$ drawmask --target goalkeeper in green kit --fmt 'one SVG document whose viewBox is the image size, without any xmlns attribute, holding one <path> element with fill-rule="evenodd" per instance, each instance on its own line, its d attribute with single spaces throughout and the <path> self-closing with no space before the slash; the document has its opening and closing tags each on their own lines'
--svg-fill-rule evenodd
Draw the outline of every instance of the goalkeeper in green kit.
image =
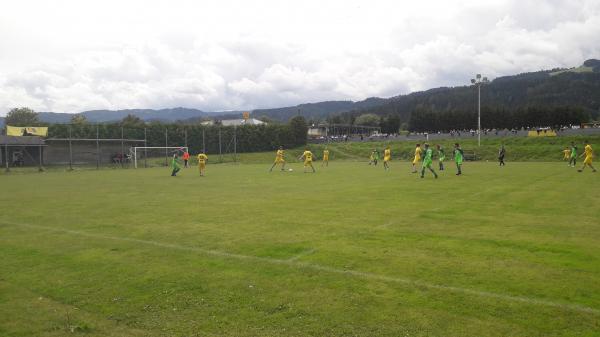
<svg viewBox="0 0 600 337">
<path fill-rule="evenodd" d="M 173 156 L 172 161 L 172 172 L 171 176 L 176 176 L 177 172 L 181 171 L 180 170 L 180 165 L 178 161 L 178 156 L 176 152 Z"/>
<path fill-rule="evenodd" d="M 425 148 L 424 153 L 425 153 L 422 165 L 421 176 L 421 178 L 424 178 L 425 168 L 429 169 L 437 180 L 438 176 L 431 166 L 432 166 L 433 161 L 432 159 L 433 155 L 433 151 L 429 146 L 429 144 L 425 143 L 424 146 Z"/>
</svg>

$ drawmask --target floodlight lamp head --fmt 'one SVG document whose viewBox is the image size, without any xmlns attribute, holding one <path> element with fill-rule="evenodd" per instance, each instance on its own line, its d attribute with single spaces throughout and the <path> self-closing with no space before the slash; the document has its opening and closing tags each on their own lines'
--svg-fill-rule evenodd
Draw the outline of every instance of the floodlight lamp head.
<svg viewBox="0 0 600 337">
<path fill-rule="evenodd" d="M 489 81 L 487 77 L 483 77 L 483 81 L 484 83 L 488 83 Z"/>
<path fill-rule="evenodd" d="M 477 79 L 481 79 L 481 74 L 477 74 L 476 77 Z"/>
<path fill-rule="evenodd" d="M 474 84 L 476 83 L 476 80 L 475 79 L 471 79 L 471 83 Z"/>
</svg>

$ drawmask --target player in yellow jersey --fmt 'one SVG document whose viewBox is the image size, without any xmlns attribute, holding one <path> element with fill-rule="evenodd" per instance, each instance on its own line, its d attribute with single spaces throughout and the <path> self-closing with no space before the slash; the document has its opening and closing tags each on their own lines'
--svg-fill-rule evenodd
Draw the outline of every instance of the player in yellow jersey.
<svg viewBox="0 0 600 337">
<path fill-rule="evenodd" d="M 201 153 L 197 155 L 198 163 L 198 165 L 200 176 L 204 176 L 205 171 L 206 163 L 208 159 L 207 155 L 203 153 Z"/>
<path fill-rule="evenodd" d="M 329 156 L 329 151 L 327 147 L 326 147 L 323 152 L 322 166 L 327 166 L 328 168 Z"/>
<path fill-rule="evenodd" d="M 285 165 L 286 163 L 284 157 L 284 151 L 282 146 L 280 146 L 276 153 L 276 157 L 274 162 L 269 172 L 272 172 L 273 169 L 276 165 L 281 164 L 281 171 L 284 171 L 285 169 Z"/>
<path fill-rule="evenodd" d="M 563 153 L 563 159 L 564 161 L 568 161 L 570 159 L 570 155 L 571 151 L 568 147 L 564 147 L 566 148 L 562 151 Z"/>
<path fill-rule="evenodd" d="M 307 173 L 306 170 L 309 166 L 312 170 L 312 174 L 316 172 L 312 164 L 313 156 L 312 152 L 307 148 L 306 148 L 302 155 L 297 159 L 301 159 L 304 158 L 304 173 Z"/>
<path fill-rule="evenodd" d="M 596 172 L 596 170 L 593 166 L 592 164 L 593 154 L 593 150 L 589 142 L 586 139 L 585 143 L 584 152 L 580 157 L 584 156 L 585 154 L 585 157 L 582 168 L 577 171 L 582 173 L 586 166 L 589 166 L 592 170 L 592 172 Z"/>
<path fill-rule="evenodd" d="M 391 159 L 391 150 L 389 146 L 389 145 L 385 148 L 384 152 L 383 165 L 385 170 L 388 170 L 389 168 L 389 164 L 388 164 Z"/>
<path fill-rule="evenodd" d="M 421 162 L 421 158 L 422 150 L 420 146 L 420 144 L 416 144 L 416 146 L 414 154 L 414 158 L 412 162 L 412 165 L 413 169 L 412 173 L 417 173 L 417 169 L 416 166 Z"/>
</svg>

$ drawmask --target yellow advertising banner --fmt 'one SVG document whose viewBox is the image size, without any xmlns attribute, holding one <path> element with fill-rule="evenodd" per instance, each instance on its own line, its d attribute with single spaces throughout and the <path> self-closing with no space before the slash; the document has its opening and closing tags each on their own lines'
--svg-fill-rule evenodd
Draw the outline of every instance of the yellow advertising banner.
<svg viewBox="0 0 600 337">
<path fill-rule="evenodd" d="M 6 128 L 7 136 L 37 136 L 46 137 L 48 134 L 48 127 L 19 127 L 7 126 Z"/>
<path fill-rule="evenodd" d="M 551 130 L 537 130 L 533 131 L 529 131 L 528 133 L 528 137 L 556 137 L 557 135 L 555 131 Z"/>
<path fill-rule="evenodd" d="M 250 116 L 250 112 L 243 112 L 243 119 L 245 120 L 249 119 Z"/>
</svg>

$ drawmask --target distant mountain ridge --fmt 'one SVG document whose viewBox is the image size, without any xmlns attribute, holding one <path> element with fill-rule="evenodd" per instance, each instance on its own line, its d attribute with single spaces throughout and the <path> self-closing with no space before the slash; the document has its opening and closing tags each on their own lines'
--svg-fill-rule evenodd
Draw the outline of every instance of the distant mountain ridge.
<svg viewBox="0 0 600 337">
<path fill-rule="evenodd" d="M 145 121 L 152 121 L 173 122 L 178 121 L 193 122 L 208 118 L 222 119 L 235 118 L 241 118 L 243 111 L 250 111 L 255 119 L 264 117 L 281 122 L 286 122 L 291 118 L 299 114 L 308 119 L 322 119 L 332 114 L 339 113 L 356 109 L 367 108 L 379 105 L 384 103 L 388 100 L 381 98 L 369 98 L 360 102 L 346 101 L 328 101 L 322 102 L 301 104 L 296 106 L 268 109 L 263 109 L 232 111 L 208 112 L 196 109 L 179 107 L 170 109 L 135 109 L 113 110 L 94 110 L 82 112 L 78 114 L 85 116 L 88 121 L 92 123 L 98 123 L 113 122 L 121 120 L 129 114 L 134 115 Z M 40 112 L 39 117 L 42 122 L 49 123 L 69 123 L 75 114 L 50 112 Z"/>
<path fill-rule="evenodd" d="M 158 121 L 171 122 L 193 118 L 199 118 L 210 117 L 216 113 L 206 112 L 196 109 L 178 107 L 169 109 L 135 109 L 113 110 L 94 110 L 82 112 L 78 114 L 85 116 L 88 121 L 92 123 L 99 123 L 112 122 L 121 120 L 128 115 L 134 115 L 145 121 Z M 46 112 L 40 112 L 39 115 L 40 120 L 47 123 L 69 123 L 72 117 L 77 114 Z"/>
<path fill-rule="evenodd" d="M 596 119 L 600 113 L 600 60 L 592 59 L 585 61 L 581 66 L 568 69 L 562 68 L 498 77 L 482 88 L 481 95 L 482 105 L 502 107 L 512 109 L 529 105 L 568 105 L 582 107 Z M 327 101 L 277 108 L 251 110 L 253 118 L 266 118 L 284 123 L 298 114 L 309 120 L 321 120 L 337 115 L 339 122 L 349 123 L 358 115 L 368 113 L 399 116 L 402 121 L 408 121 L 412 112 L 416 109 L 425 109 L 433 111 L 461 110 L 468 111 L 475 109 L 476 97 L 474 87 L 466 85 L 454 87 L 441 87 L 388 98 L 373 97 L 360 101 Z M 191 123 L 207 118 L 223 119 L 232 118 L 241 118 L 242 112 L 249 110 L 208 112 L 197 109 L 180 107 L 168 109 L 157 109 L 95 110 L 80 112 L 89 122 L 96 123 L 112 122 L 119 121 L 131 113 L 145 121 L 157 121 L 168 122 L 183 121 Z M 74 114 L 47 112 L 41 112 L 39 116 L 41 121 L 48 123 L 69 123 Z M 0 128 L 3 124 L 4 118 L 0 117 Z"/>
</svg>

